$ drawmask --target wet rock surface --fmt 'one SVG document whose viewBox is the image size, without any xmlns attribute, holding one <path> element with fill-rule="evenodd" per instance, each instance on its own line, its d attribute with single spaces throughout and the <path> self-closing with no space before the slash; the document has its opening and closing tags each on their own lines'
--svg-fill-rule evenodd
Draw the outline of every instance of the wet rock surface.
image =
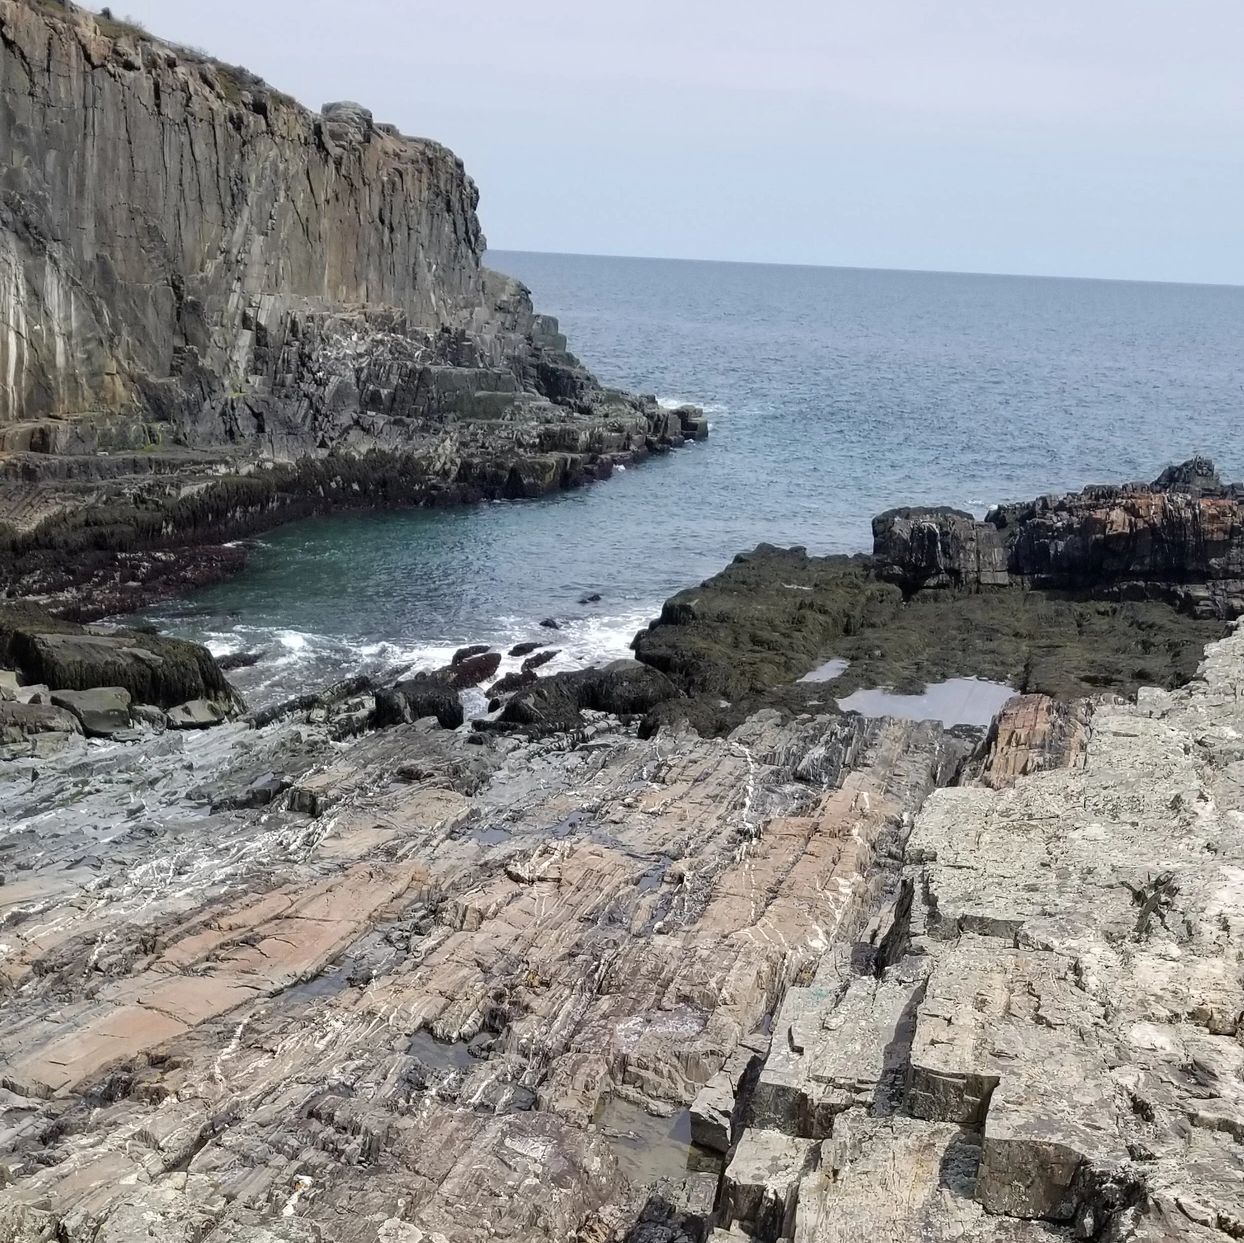
<svg viewBox="0 0 1244 1243">
<path fill-rule="evenodd" d="M 970 746 L 931 725 L 830 716 L 784 726 L 770 713 L 727 739 L 638 738 L 606 717 L 590 740 L 494 738 L 484 748 L 428 722 L 401 725 L 340 744 L 324 724 L 289 717 L 257 730 L 238 722 L 127 746 L 81 740 L 52 765 L 13 764 L 2 776 L 10 831 L 4 838 L 3 1079 L 0 1124 L 11 1185 L 0 1192 L 0 1218 L 19 1240 L 78 1221 L 119 1236 L 137 1219 L 170 1238 L 195 1226 L 201 1237 L 260 1239 L 288 1224 L 345 1239 L 384 1239 L 401 1225 L 466 1241 L 490 1224 L 521 1238 L 608 1237 L 639 1219 L 684 1220 L 698 1193 L 701 1225 L 712 1208 L 683 1139 L 667 1151 L 678 1168 L 649 1163 L 645 1120 L 678 1115 L 720 1070 L 747 1059 L 783 991 L 835 941 L 863 926 L 877 893 L 869 862 L 930 791 L 959 768 Z M 649 1186 L 676 1174 L 677 1193 Z"/>
<path fill-rule="evenodd" d="M 638 659 L 667 674 L 688 699 L 660 707 L 653 724 L 687 721 L 703 732 L 726 732 L 759 706 L 798 712 L 825 700 L 828 687 L 836 699 L 876 687 L 918 695 L 928 684 L 973 676 L 1065 700 L 1110 690 L 1129 695 L 1142 686 L 1175 687 L 1192 677 L 1205 644 L 1221 637 L 1242 604 L 1236 567 L 1244 547 L 1244 498 L 1238 485 L 1205 484 L 1212 463 L 1198 460 L 1168 469 L 1156 484 L 1089 488 L 1078 494 L 996 509 L 982 522 L 953 509 L 898 509 L 875 518 L 872 557 L 809 556 L 804 549 L 760 546 L 712 578 L 671 598 L 633 645 Z M 832 677 L 801 680 L 843 661 Z M 1049 572 L 1052 557 L 1063 568 Z"/>
</svg>

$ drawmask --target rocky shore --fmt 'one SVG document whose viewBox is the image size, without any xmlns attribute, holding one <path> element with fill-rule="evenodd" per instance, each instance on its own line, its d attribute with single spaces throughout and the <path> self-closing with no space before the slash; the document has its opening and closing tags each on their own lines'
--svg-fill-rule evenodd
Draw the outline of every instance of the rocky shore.
<svg viewBox="0 0 1244 1243">
<path fill-rule="evenodd" d="M 533 497 L 607 477 L 616 466 L 708 435 L 704 413 L 604 388 L 568 350 L 555 318 L 537 314 L 523 285 L 484 267 L 476 188 L 458 159 L 438 143 L 402 135 L 355 103 L 334 103 L 313 114 L 248 72 L 59 0 L 0 0 L 0 597 L 37 598 L 59 613 L 85 619 L 127 611 L 233 573 L 246 554 L 234 541 L 296 517 L 327 510 Z"/>
<path fill-rule="evenodd" d="M 1145 484 L 1096 487 L 974 515 L 947 509 L 896 509 L 876 518 L 872 554 L 830 558 L 763 546 L 670 600 L 633 644 L 636 659 L 552 674 L 552 627 L 504 652 L 469 643 L 443 665 L 348 679 L 254 711 L 202 646 L 98 620 L 233 572 L 253 532 L 320 510 L 538 497 L 708 434 L 703 412 L 603 388 L 520 284 L 485 268 L 474 186 L 453 153 L 340 102 L 313 114 L 247 72 L 60 0 L 0 2 L 0 1243 L 475 1243 L 482 1238 L 583 1243 L 834 1243 L 848 1239 L 1214 1241 L 1244 1238 L 1244 784 L 1244 493 L 1198 457 Z"/>
<path fill-rule="evenodd" d="M 380 687 L 357 681 L 248 717 L 202 648 L 7 610 L 0 709 L 57 711 L 59 724 L 8 741 L 0 770 L 0 1172 L 0 1239 L 246 1241 L 705 1240 L 1238 1238 L 1244 1227 L 1239 1045 L 1242 801 L 1237 785 L 1244 656 L 1236 629 L 1244 502 L 1201 461 L 1146 485 L 1101 489 L 972 517 L 933 509 L 881 515 L 872 557 L 830 558 L 763 548 L 670 602 L 635 644 L 638 662 L 545 676 L 537 638 L 521 646 L 526 674 L 496 687 L 501 654 L 468 646 L 443 670 L 413 670 Z M 850 692 L 985 674 L 1017 691 L 988 727 L 843 710 Z M 89 727 L 83 702 L 110 677 L 131 707 L 114 732 Z M 209 728 L 174 728 L 177 709 L 199 697 L 225 718 Z M 489 693 L 488 715 L 465 720 L 463 687 Z"/>
</svg>

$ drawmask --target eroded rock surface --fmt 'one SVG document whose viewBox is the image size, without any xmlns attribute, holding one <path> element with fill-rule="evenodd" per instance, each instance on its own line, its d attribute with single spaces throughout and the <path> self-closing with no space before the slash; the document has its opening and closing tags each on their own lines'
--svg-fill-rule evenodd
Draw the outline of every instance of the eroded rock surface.
<svg viewBox="0 0 1244 1243">
<path fill-rule="evenodd" d="M 810 985 L 790 990 L 774 1024 L 773 1049 L 747 1098 L 737 1144 L 820 1141 L 819 1157 L 801 1182 L 786 1234 L 802 1243 L 855 1239 L 985 1239 L 1228 1240 L 1244 1231 L 1244 1061 L 1239 1040 L 1244 1013 L 1244 797 L 1238 779 L 1244 723 L 1244 631 L 1209 648 L 1197 679 L 1180 691 L 1142 691 L 1137 703 L 1109 702 L 1050 712 L 1028 696 L 1009 705 L 976 780 L 934 792 L 914 821 L 896 901 L 873 926 L 887 950 L 850 970 L 840 955 L 824 957 Z M 742 1228 L 728 1185 L 717 1208 L 722 1230 Z"/>
</svg>

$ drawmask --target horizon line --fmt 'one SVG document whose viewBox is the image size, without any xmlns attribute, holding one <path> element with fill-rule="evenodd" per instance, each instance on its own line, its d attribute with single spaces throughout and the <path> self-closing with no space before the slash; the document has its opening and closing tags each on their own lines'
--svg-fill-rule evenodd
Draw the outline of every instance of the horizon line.
<svg viewBox="0 0 1244 1243">
<path fill-rule="evenodd" d="M 1244 289 L 1244 282 L 1226 281 L 1205 281 L 1134 277 L 1121 277 L 930 268 L 882 267 L 855 264 L 799 263 L 787 261 L 709 258 L 660 255 L 639 255 L 603 252 L 557 251 L 514 247 L 486 247 L 485 254 L 489 252 L 597 259 L 612 259 L 630 261 L 767 267 L 864 272 L 884 272 L 900 274 L 970 276 L 1017 279 L 1181 286 L 1220 289 Z"/>
</svg>

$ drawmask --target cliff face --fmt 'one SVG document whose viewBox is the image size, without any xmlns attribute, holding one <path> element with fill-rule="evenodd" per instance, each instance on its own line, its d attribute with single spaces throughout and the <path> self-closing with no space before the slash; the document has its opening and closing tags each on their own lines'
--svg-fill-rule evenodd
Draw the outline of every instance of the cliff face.
<svg viewBox="0 0 1244 1243">
<path fill-rule="evenodd" d="M 705 433 L 697 414 L 671 415 L 651 402 L 604 390 L 568 352 L 555 320 L 534 314 L 526 288 L 483 267 L 476 189 L 458 158 L 437 143 L 403 136 L 356 104 L 330 104 L 314 115 L 251 74 L 56 0 L 0 0 L 0 519 L 18 539 L 0 582 L 12 592 L 55 588 L 23 561 L 31 533 L 116 504 L 163 512 L 154 529 L 162 541 L 211 538 L 275 521 L 307 497 L 303 466 L 242 513 L 214 482 L 268 465 L 379 450 L 390 457 L 382 496 L 371 495 L 366 479 L 313 478 L 317 497 L 341 487 L 356 503 L 449 501 L 489 495 L 532 495 L 606 474 L 613 463 Z M 128 520 L 114 549 L 156 542 L 149 526 Z M 211 495 L 190 513 L 167 510 L 206 489 Z M 395 461 L 404 483 L 391 486 Z"/>
<path fill-rule="evenodd" d="M 430 329 L 468 324 L 486 305 L 476 190 L 460 161 L 442 146 L 376 126 L 364 109 L 337 104 L 318 117 L 243 74 L 48 0 L 0 0 L 0 323 L 0 422 L 119 406 L 138 398 L 136 376 L 176 376 L 190 350 L 228 382 L 243 382 L 254 341 L 254 314 L 266 297 L 287 311 L 298 305 L 380 305 L 401 312 L 411 326 Z"/>
</svg>

